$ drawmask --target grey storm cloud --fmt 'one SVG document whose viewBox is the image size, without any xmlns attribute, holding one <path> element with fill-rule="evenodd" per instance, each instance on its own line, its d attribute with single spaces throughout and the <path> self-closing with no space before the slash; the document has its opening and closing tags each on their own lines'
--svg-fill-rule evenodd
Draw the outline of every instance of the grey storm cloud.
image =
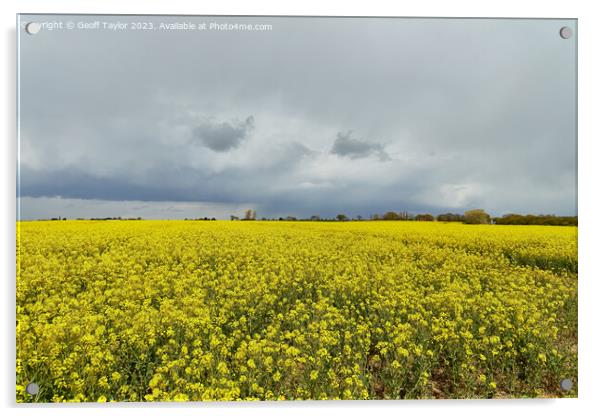
<svg viewBox="0 0 602 416">
<path fill-rule="evenodd" d="M 210 214 L 226 218 L 247 206 L 257 210 L 258 216 L 367 215 L 392 210 L 436 213 L 483 207 L 495 216 L 510 212 L 576 215 L 576 38 L 563 39 L 557 34 L 561 26 L 577 27 L 574 19 L 497 19 L 223 17 L 210 17 L 217 22 L 272 24 L 273 31 L 163 31 L 43 30 L 36 35 L 19 37 L 19 193 L 21 218 L 62 216 L 61 205 L 70 216 L 102 215 L 103 208 L 115 216 L 122 202 L 127 215 L 144 203 L 144 215 L 203 216 Z M 27 16 L 24 21 L 73 20 L 74 16 Z M 143 16 L 143 21 L 180 23 L 178 16 Z M 115 16 L 77 16 L 77 21 L 115 21 Z M 207 17 L 186 17 L 202 23 Z"/>
<path fill-rule="evenodd" d="M 376 155 L 382 160 L 389 160 L 390 158 L 384 149 L 383 145 L 379 143 L 374 143 L 352 138 L 352 131 L 345 133 L 339 132 L 330 152 L 337 155 L 347 157 L 354 159 Z"/>
<path fill-rule="evenodd" d="M 248 136 L 254 127 L 254 120 L 253 116 L 249 116 L 243 122 L 239 121 L 223 122 L 217 122 L 210 120 L 206 120 L 194 129 L 194 136 L 202 142 L 207 147 L 216 152 L 225 152 L 238 147 Z"/>
</svg>

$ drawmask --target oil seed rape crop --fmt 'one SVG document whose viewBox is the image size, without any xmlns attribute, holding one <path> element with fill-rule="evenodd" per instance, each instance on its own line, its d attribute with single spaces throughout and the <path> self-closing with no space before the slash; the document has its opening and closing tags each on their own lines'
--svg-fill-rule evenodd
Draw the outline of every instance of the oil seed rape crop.
<svg viewBox="0 0 602 416">
<path fill-rule="evenodd" d="M 551 397 L 576 394 L 576 387 L 568 393 L 559 390 L 560 379 L 577 379 L 577 229 L 573 227 L 503 226 L 403 222 L 340 222 L 55 221 L 17 223 L 17 333 L 16 392 L 18 401 L 161 401 L 432 398 Z M 29 382 L 39 383 L 40 393 L 32 397 L 24 391 Z"/>
</svg>

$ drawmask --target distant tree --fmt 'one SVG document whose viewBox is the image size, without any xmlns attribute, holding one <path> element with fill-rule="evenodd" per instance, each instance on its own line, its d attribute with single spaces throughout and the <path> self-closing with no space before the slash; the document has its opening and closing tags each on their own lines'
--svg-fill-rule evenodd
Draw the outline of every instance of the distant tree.
<svg viewBox="0 0 602 416">
<path fill-rule="evenodd" d="M 238 216 L 230 215 L 231 222 L 232 221 L 239 220 L 239 217 Z"/>
<path fill-rule="evenodd" d="M 411 219 L 411 215 L 406 211 L 401 211 L 399 214 L 399 218 L 400 220 L 404 220 L 406 221 Z"/>
<path fill-rule="evenodd" d="M 245 212 L 245 216 L 244 219 L 247 220 L 255 220 L 256 218 L 256 211 L 251 209 L 247 209 Z"/>
<path fill-rule="evenodd" d="M 320 219 L 321 219 L 319 215 L 312 215 L 310 218 L 311 221 L 320 221 Z"/>
<path fill-rule="evenodd" d="M 490 215 L 481 209 L 475 209 L 464 212 L 464 222 L 468 224 L 488 224 L 492 221 Z"/>
<path fill-rule="evenodd" d="M 464 220 L 464 216 L 460 214 L 446 213 L 445 214 L 441 214 L 437 216 L 437 221 L 444 222 L 463 222 Z"/>
<path fill-rule="evenodd" d="M 415 216 L 415 220 L 418 221 L 434 221 L 434 217 L 430 214 L 426 213 L 428 214 L 419 214 Z"/>
<path fill-rule="evenodd" d="M 297 218 L 293 216 L 287 216 L 286 219 L 288 221 L 297 221 Z"/>
<path fill-rule="evenodd" d="M 381 218 L 380 214 L 372 214 L 371 216 L 371 220 L 377 221 L 382 219 Z"/>
<path fill-rule="evenodd" d="M 346 215 L 344 214 L 338 214 L 336 217 L 337 220 L 340 221 L 346 221 L 348 219 Z"/>
<path fill-rule="evenodd" d="M 383 221 L 384 220 L 390 221 L 393 220 L 398 220 L 400 219 L 399 215 L 396 212 L 390 211 L 386 213 L 382 216 Z"/>
<path fill-rule="evenodd" d="M 363 217 L 361 216 L 363 215 L 357 215 L 356 218 L 358 221 L 361 221 Z"/>
<path fill-rule="evenodd" d="M 543 215 L 530 215 L 510 214 L 506 214 L 499 218 L 494 218 L 494 223 L 498 225 L 546 225 L 569 226 L 578 226 L 578 218 L 575 216 L 567 216 Z"/>
</svg>

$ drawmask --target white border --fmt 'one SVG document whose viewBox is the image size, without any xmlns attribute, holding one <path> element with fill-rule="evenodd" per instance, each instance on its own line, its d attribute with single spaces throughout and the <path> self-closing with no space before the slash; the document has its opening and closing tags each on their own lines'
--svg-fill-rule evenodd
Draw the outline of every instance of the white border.
<svg viewBox="0 0 602 416">
<path fill-rule="evenodd" d="M 2 282 L 2 340 L 0 344 L 0 396 L 7 415 L 29 415 L 33 413 L 71 415 L 94 412 L 111 415 L 144 415 L 205 413 L 220 414 L 242 413 L 252 415 L 286 413 L 292 415 L 311 413 L 324 414 L 336 412 L 361 415 L 371 411 L 386 414 L 411 413 L 457 415 L 503 415 L 526 412 L 545 413 L 550 415 L 591 414 L 602 408 L 600 389 L 602 344 L 600 326 L 602 286 L 602 270 L 597 261 L 599 257 L 597 243 L 602 232 L 599 219 L 602 215 L 600 161 L 602 154 L 600 119 L 602 94 L 600 76 L 602 69 L 601 59 L 602 19 L 594 2 L 508 0 L 504 1 L 450 0 L 411 1 L 407 3 L 376 0 L 358 2 L 344 1 L 307 0 L 293 4 L 282 1 L 256 0 L 252 1 L 136 0 L 54 0 L 4 0 L 0 2 L 3 52 L 0 58 L 4 96 L 0 103 L 3 132 L 1 154 L 2 186 L 0 255 L 3 267 Z M 17 407 L 14 403 L 15 277 L 15 253 L 16 77 L 16 44 L 15 25 L 17 12 L 26 13 L 236 14 L 275 15 L 345 15 L 471 17 L 542 17 L 579 19 L 579 245 L 580 274 L 579 279 L 579 399 L 470 401 L 330 402 L 260 403 L 223 404 L 207 403 L 116 406 L 69 406 Z"/>
</svg>

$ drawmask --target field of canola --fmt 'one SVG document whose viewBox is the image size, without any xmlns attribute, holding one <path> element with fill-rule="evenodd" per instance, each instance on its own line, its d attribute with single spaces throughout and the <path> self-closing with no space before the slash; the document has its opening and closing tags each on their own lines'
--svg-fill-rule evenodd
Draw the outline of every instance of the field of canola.
<svg viewBox="0 0 602 416">
<path fill-rule="evenodd" d="M 222 221 L 50 221 L 17 223 L 16 401 L 148 401 L 348 399 L 561 397 L 577 395 L 577 231 L 576 227 L 502 226 L 401 222 L 346 222 L 342 223 Z M 32 398 L 24 390 L 28 382 L 38 382 L 41 391 Z M 571 378 L 576 386 L 568 393 L 558 387 L 563 378 Z"/>
</svg>

